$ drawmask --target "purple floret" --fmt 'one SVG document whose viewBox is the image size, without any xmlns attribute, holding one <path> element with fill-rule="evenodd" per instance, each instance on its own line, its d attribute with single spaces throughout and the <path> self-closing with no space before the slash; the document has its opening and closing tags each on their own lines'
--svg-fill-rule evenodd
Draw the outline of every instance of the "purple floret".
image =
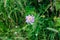
<svg viewBox="0 0 60 40">
<path fill-rule="evenodd" d="M 26 17 L 26 22 L 32 24 L 34 21 L 34 16 L 29 15 L 27 16 Z"/>
</svg>

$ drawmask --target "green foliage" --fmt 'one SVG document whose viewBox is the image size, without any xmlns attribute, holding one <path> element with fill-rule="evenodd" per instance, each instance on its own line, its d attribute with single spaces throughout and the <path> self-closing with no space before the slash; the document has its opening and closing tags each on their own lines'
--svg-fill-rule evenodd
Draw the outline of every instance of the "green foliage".
<svg viewBox="0 0 60 40">
<path fill-rule="evenodd" d="M 58 0 L 57 0 L 55 4 L 56 6 L 56 10 L 60 10 L 60 1 Z"/>
<path fill-rule="evenodd" d="M 60 13 L 59 15 L 60 10 L 59 12 L 60 8 L 60 1 L 58 0 L 54 1 L 56 0 L 38 0 L 40 1 L 36 0 L 0 0 L 0 40 L 60 40 L 60 15 L 59 17 Z M 35 20 L 33 24 L 31 25 L 32 24 L 27 24 L 26 21 L 26 16 L 29 16 L 27 15 L 32 15 L 36 18 L 33 20 Z"/>
</svg>

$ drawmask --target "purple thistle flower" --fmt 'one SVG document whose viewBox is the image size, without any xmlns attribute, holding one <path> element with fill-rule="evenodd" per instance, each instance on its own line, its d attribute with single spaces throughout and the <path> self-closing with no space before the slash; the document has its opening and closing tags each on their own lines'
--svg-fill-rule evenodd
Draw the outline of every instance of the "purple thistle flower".
<svg viewBox="0 0 60 40">
<path fill-rule="evenodd" d="M 32 15 L 33 16 L 29 15 L 27 16 L 26 17 L 26 22 L 32 24 L 33 24 L 34 20 L 34 16 Z"/>
</svg>

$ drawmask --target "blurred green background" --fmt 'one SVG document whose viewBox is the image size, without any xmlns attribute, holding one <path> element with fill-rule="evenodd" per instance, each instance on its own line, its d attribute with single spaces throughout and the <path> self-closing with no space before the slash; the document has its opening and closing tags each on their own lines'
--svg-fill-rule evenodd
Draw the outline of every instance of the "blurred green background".
<svg viewBox="0 0 60 40">
<path fill-rule="evenodd" d="M 60 0 L 0 0 L 0 40 L 60 40 Z M 27 20 L 25 19 L 27 15 L 32 15 L 36 18 L 33 20 L 35 20 L 33 24 L 34 25 L 28 24 L 25 22 Z"/>
</svg>

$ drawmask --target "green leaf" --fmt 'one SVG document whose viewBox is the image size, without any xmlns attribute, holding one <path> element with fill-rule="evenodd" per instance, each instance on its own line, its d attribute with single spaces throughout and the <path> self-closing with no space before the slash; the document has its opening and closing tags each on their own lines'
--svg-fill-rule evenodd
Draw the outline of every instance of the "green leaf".
<svg viewBox="0 0 60 40">
<path fill-rule="evenodd" d="M 60 8 L 60 2 L 57 1 L 56 4 L 56 10 L 59 10 Z"/>
<path fill-rule="evenodd" d="M 56 25 L 54 26 L 60 26 L 60 18 L 59 16 L 56 20 Z"/>
</svg>

